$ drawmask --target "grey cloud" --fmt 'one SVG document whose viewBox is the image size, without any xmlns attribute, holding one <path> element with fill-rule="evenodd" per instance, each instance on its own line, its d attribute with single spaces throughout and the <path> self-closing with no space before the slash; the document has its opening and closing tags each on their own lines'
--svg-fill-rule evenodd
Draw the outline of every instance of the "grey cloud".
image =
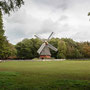
<svg viewBox="0 0 90 90">
<path fill-rule="evenodd" d="M 75 40 L 89 40 L 90 42 L 90 34 L 89 30 L 90 28 L 90 24 L 87 25 L 85 20 L 88 19 L 83 15 L 87 12 L 80 12 L 82 7 L 86 9 L 85 10 L 89 8 L 88 4 L 85 3 L 85 5 L 83 2 L 87 2 L 84 0 L 26 0 L 26 4 L 17 12 L 16 12 L 9 17 L 4 17 L 5 20 L 4 27 L 5 25 L 6 35 L 10 41 L 10 42 L 15 44 L 16 43 L 24 38 L 31 38 L 34 34 L 38 34 L 41 35 L 46 34 L 46 36 L 49 32 L 49 35 L 52 31 L 54 32 L 60 37 L 70 37 L 74 39 Z M 80 27 L 84 26 L 84 29 Z M 86 28 L 87 26 L 88 26 L 87 31 Z M 89 0 L 87 3 L 90 2 Z M 82 1 L 83 1 L 82 4 L 81 1 Z M 80 18 L 77 17 L 80 16 Z"/>
<path fill-rule="evenodd" d="M 59 20 L 55 22 L 54 22 L 50 19 L 44 21 L 41 27 L 41 30 L 38 31 L 38 33 L 45 33 L 56 32 L 60 33 L 63 32 L 67 32 L 71 30 L 70 26 L 67 24 L 63 24 L 63 25 L 58 22 L 60 21 L 61 23 L 64 19 L 65 21 L 64 15 L 63 17 L 61 16 L 60 20 Z M 66 19 L 68 18 L 66 17 L 65 15 Z"/>
<path fill-rule="evenodd" d="M 4 17 L 6 21 L 12 24 L 18 23 L 22 24 L 20 23 L 26 23 L 27 21 L 27 14 L 25 8 L 22 8 L 22 9 L 18 11 L 13 14 L 12 13 L 9 17 L 5 16 L 7 17 Z"/>
<path fill-rule="evenodd" d="M 40 4 L 40 5 L 44 5 L 54 8 L 52 7 L 57 8 L 61 8 L 62 10 L 66 10 L 68 8 L 68 4 L 69 0 L 33 0 L 34 2 Z"/>
<path fill-rule="evenodd" d="M 59 19 L 59 21 L 67 20 L 68 18 L 68 16 L 64 15 L 62 15 Z"/>
<path fill-rule="evenodd" d="M 77 41 L 90 41 L 90 32 L 88 31 L 81 31 L 83 32 L 78 32 L 74 35 L 70 38 L 72 38 Z"/>
<path fill-rule="evenodd" d="M 20 38 L 21 38 L 26 36 L 24 32 L 18 28 L 18 29 L 11 30 L 8 34 L 11 39 L 17 38 L 15 39 Z"/>
<path fill-rule="evenodd" d="M 58 27 L 57 23 L 54 22 L 50 19 L 44 21 L 40 32 L 45 33 L 55 31 Z"/>
</svg>

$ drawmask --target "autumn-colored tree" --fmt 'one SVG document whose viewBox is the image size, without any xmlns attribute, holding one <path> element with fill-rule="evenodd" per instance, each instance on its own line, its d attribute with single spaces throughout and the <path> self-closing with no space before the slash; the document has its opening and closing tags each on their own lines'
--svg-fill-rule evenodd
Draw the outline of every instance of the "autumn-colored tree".
<svg viewBox="0 0 90 90">
<path fill-rule="evenodd" d="M 82 48 L 84 50 L 82 50 L 85 58 L 90 58 L 90 45 L 85 44 Z"/>
</svg>

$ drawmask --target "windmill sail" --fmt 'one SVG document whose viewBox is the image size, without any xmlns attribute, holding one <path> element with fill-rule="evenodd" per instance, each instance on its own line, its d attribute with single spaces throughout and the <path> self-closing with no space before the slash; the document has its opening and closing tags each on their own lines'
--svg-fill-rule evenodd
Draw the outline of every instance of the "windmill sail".
<svg viewBox="0 0 90 90">
<path fill-rule="evenodd" d="M 56 48 L 50 44 L 48 42 L 48 47 L 53 50 L 56 51 L 57 51 L 57 48 Z"/>
<path fill-rule="evenodd" d="M 34 36 L 42 41 L 45 41 L 39 37 L 40 36 L 35 35 Z"/>
<path fill-rule="evenodd" d="M 54 32 L 52 32 L 48 38 L 48 41 L 50 39 Z"/>
<path fill-rule="evenodd" d="M 45 45 L 45 43 L 43 43 L 40 48 L 39 48 L 37 52 L 40 54 L 43 49 L 44 49 Z"/>
<path fill-rule="evenodd" d="M 55 50 L 53 51 L 57 51 L 57 49 L 55 47 L 48 43 L 48 42 L 52 36 L 53 35 L 53 31 L 48 38 L 49 39 L 42 39 L 37 35 L 34 36 L 39 39 L 44 43 L 40 46 L 40 47 L 37 52 L 40 56 L 40 58 L 50 58 L 51 56 L 50 49 Z"/>
</svg>

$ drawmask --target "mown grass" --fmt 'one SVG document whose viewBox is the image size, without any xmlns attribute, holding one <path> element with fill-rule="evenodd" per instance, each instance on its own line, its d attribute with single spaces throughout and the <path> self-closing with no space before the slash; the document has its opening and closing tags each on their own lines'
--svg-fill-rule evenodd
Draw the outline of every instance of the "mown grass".
<svg viewBox="0 0 90 90">
<path fill-rule="evenodd" d="M 67 61 L 8 61 L 0 63 L 0 90 L 90 90 L 90 62 L 89 60 L 85 61 L 70 61 L 65 60 Z"/>
</svg>

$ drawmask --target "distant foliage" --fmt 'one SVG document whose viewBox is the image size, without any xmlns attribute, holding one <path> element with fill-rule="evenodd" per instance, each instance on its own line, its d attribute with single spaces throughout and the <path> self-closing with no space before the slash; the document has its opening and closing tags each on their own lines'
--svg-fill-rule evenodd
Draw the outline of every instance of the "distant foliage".
<svg viewBox="0 0 90 90">
<path fill-rule="evenodd" d="M 65 59 L 79 59 L 86 58 L 90 58 L 90 42 L 76 42 L 69 38 L 63 38 L 61 39 L 57 38 L 53 38 L 48 42 L 57 48 L 59 50 L 56 52 L 51 50 L 51 53 L 53 58 L 63 59 L 67 58 Z M 21 41 L 22 42 L 17 43 L 16 47 L 15 45 L 17 52 L 17 58 L 27 59 L 38 58 L 39 56 L 37 53 L 37 51 L 41 45 L 42 43 L 43 42 L 38 39 L 25 39 Z"/>
</svg>

